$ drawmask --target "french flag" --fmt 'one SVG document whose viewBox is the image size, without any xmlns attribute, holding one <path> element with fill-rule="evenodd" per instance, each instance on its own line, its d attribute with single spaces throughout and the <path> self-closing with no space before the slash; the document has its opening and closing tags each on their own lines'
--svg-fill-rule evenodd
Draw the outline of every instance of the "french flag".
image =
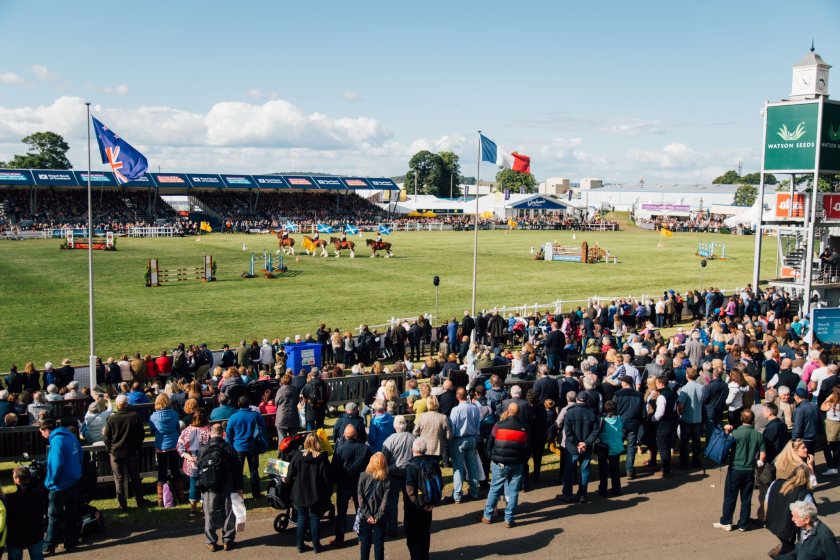
<svg viewBox="0 0 840 560">
<path fill-rule="evenodd" d="M 487 162 L 495 164 L 500 167 L 504 168 L 508 168 L 520 173 L 530 173 L 530 157 L 514 152 L 506 152 L 505 150 L 499 149 L 493 141 L 483 135 L 480 135 L 481 149 L 481 160 Z"/>
</svg>

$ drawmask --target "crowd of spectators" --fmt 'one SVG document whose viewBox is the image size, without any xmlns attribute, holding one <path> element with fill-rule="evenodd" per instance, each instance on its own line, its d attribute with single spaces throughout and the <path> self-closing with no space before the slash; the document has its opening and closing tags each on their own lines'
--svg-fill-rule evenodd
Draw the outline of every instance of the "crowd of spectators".
<svg viewBox="0 0 840 560">
<path fill-rule="evenodd" d="M 687 232 L 718 233 L 726 227 L 724 223 L 726 215 L 702 213 L 693 213 L 688 217 L 660 216 L 656 216 L 652 218 L 635 218 L 636 224 L 652 224 L 655 231 L 658 231 L 663 228 L 676 232 Z"/>
<path fill-rule="evenodd" d="M 272 222 L 290 220 L 302 226 L 328 222 L 342 223 L 349 222 L 359 225 L 380 223 L 388 214 L 377 206 L 354 193 L 340 194 L 325 192 L 261 192 L 256 196 L 250 193 L 212 192 L 195 192 L 196 199 L 209 210 L 222 218 L 224 222 L 254 224 L 268 224 Z"/>
</svg>

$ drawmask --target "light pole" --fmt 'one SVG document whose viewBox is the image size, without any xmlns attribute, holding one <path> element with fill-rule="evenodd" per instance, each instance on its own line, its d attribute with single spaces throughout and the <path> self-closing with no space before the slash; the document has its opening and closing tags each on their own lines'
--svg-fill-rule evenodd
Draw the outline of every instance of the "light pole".
<svg viewBox="0 0 840 560">
<path fill-rule="evenodd" d="M 414 173 L 415 177 L 413 178 L 415 179 L 414 184 L 415 182 L 414 188 L 414 192 L 415 204 L 416 202 L 418 191 L 418 172 L 416 168 L 415 167 Z"/>
</svg>

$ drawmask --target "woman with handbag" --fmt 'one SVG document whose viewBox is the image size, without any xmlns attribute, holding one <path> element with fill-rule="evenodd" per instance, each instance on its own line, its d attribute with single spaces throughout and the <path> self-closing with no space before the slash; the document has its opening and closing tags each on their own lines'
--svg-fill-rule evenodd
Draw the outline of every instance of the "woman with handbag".
<svg viewBox="0 0 840 560">
<path fill-rule="evenodd" d="M 371 544 L 374 547 L 374 560 L 384 560 L 384 544 L 386 528 L 386 508 L 389 488 L 388 463 L 383 453 L 377 452 L 371 458 L 365 471 L 360 476 L 358 487 L 358 507 L 354 529 L 356 529 L 359 536 L 361 560 L 369 560 Z"/>
<path fill-rule="evenodd" d="M 302 450 L 293 456 L 287 471 L 286 482 L 291 485 L 291 496 L 297 510 L 297 530 L 296 535 L 297 549 L 300 553 L 315 549 L 316 554 L 322 551 L 319 535 L 319 522 L 321 514 L 331 506 L 332 483 L 331 470 L 327 453 L 322 452 L 320 438 L 314 433 L 309 433 L 305 439 Z M 307 524 L 309 525 L 313 547 L 309 548 L 304 542 Z"/>
<path fill-rule="evenodd" d="M 198 474 L 197 459 L 201 448 L 210 440 L 210 431 L 207 412 L 199 407 L 193 414 L 191 424 L 182 431 L 178 439 L 177 450 L 182 459 L 182 472 L 189 477 L 189 500 L 190 504 L 189 517 L 198 515 L 197 507 L 201 494 L 198 488 Z"/>
</svg>

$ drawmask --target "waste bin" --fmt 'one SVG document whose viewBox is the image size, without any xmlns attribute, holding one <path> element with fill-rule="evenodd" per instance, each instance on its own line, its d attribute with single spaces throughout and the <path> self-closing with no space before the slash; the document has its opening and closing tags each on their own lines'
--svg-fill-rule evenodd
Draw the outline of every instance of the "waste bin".
<svg viewBox="0 0 840 560">
<path fill-rule="evenodd" d="M 314 367 L 321 368 L 322 359 L 321 354 L 322 348 L 321 344 L 305 343 L 289 344 L 284 345 L 285 351 L 287 355 L 287 368 L 292 369 L 294 375 L 297 376 L 302 372 L 307 373 Z"/>
</svg>

